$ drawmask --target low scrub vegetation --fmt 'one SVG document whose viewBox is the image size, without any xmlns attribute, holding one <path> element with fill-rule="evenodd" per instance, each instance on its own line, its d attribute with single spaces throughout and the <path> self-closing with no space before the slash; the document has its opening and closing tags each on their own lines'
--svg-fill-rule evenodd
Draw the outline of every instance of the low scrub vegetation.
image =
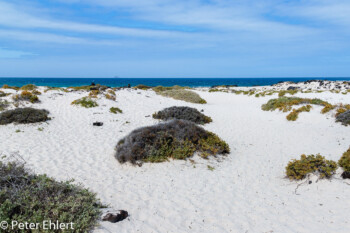
<svg viewBox="0 0 350 233">
<path fill-rule="evenodd" d="M 105 93 L 105 98 L 110 100 L 115 101 L 116 100 L 116 96 L 112 94 L 107 93 L 106 95 Z"/>
<path fill-rule="evenodd" d="M 20 88 L 21 90 L 32 91 L 37 89 L 37 86 L 33 84 L 29 84 L 25 85 Z"/>
<path fill-rule="evenodd" d="M 337 163 L 333 161 L 329 160 L 327 160 L 322 156 L 319 154 L 315 155 L 317 156 L 313 155 L 301 155 L 301 158 L 298 160 L 293 160 L 289 162 L 286 168 L 286 174 L 289 179 L 296 180 L 300 180 L 305 178 L 307 174 L 313 173 L 318 174 L 320 178 L 330 178 L 335 172 L 337 168 Z"/>
<path fill-rule="evenodd" d="M 348 111 L 342 113 L 338 115 L 337 114 L 336 121 L 336 122 L 340 122 L 342 124 L 346 126 L 350 125 L 350 110 L 346 110 Z"/>
<path fill-rule="evenodd" d="M 172 90 L 168 90 L 157 92 L 158 94 L 166 97 L 170 97 L 177 100 L 180 100 L 192 103 L 203 104 L 207 103 L 206 102 L 205 100 L 201 98 L 198 94 L 192 91 L 180 89 L 174 89 Z"/>
<path fill-rule="evenodd" d="M 39 100 L 38 96 L 29 91 L 22 91 L 21 94 L 14 95 L 13 98 L 14 101 L 28 101 L 32 103 L 40 102 L 39 101 Z"/>
<path fill-rule="evenodd" d="M 152 87 L 150 86 L 145 85 L 141 84 L 138 85 L 133 88 L 138 89 L 145 90 L 152 89 Z"/>
<path fill-rule="evenodd" d="M 111 107 L 110 110 L 110 112 L 115 114 L 120 113 L 122 113 L 122 110 L 117 107 Z"/>
<path fill-rule="evenodd" d="M 47 110 L 43 110 L 31 108 L 17 108 L 13 110 L 8 110 L 1 113 L 0 114 L 0 125 L 3 125 L 13 123 L 26 124 L 30 123 L 43 122 L 51 119 L 48 116 L 49 112 Z"/>
<path fill-rule="evenodd" d="M 115 156 L 119 162 L 123 163 L 129 161 L 132 163 L 153 162 L 162 162 L 168 160 L 169 158 L 176 159 L 185 159 L 192 156 L 197 151 L 202 157 L 206 158 L 211 155 L 224 154 L 229 153 L 230 150 L 228 144 L 222 140 L 216 135 L 191 122 L 182 120 L 174 120 L 153 126 L 140 128 L 133 131 L 127 136 L 117 143 Z"/>
<path fill-rule="evenodd" d="M 163 110 L 153 114 L 153 118 L 158 119 L 166 120 L 175 119 L 185 120 L 193 122 L 197 124 L 203 124 L 212 122 L 211 118 L 199 112 L 197 109 L 188 107 L 179 107 L 176 106 L 164 109 Z"/>
<path fill-rule="evenodd" d="M 288 121 L 296 121 L 299 115 L 299 113 L 304 112 L 310 112 L 310 111 L 312 107 L 311 105 L 305 105 L 307 106 L 303 106 L 297 109 L 293 109 L 293 110 L 290 114 L 289 113 L 286 117 Z"/>
<path fill-rule="evenodd" d="M 350 147 L 342 156 L 338 162 L 339 166 L 343 168 L 344 171 L 349 172 L 350 172 Z"/>
<path fill-rule="evenodd" d="M 68 90 L 64 88 L 58 87 L 46 87 L 48 88 L 44 91 L 45 93 L 49 91 L 59 91 L 68 92 Z"/>
<path fill-rule="evenodd" d="M 10 224 L 12 221 L 34 223 L 42 223 L 49 220 L 54 223 L 73 223 L 73 226 L 68 226 L 69 229 L 64 232 L 90 232 L 96 224 L 100 215 L 102 206 L 95 194 L 84 188 L 80 185 L 73 184 L 72 181 L 59 182 L 44 175 L 37 175 L 25 168 L 23 163 L 15 162 L 4 163 L 0 161 L 0 219 Z M 43 228 L 43 224 L 39 224 L 38 230 L 34 232 L 48 232 Z M 14 228 L 10 232 L 32 232 L 30 231 L 24 231 L 18 228 Z M 58 229 L 51 229 L 50 232 L 62 232 Z"/>
<path fill-rule="evenodd" d="M 307 104 L 324 106 L 323 110 L 322 108 L 322 113 L 325 113 L 333 109 L 333 106 L 329 103 L 325 101 L 318 99 L 313 99 L 294 97 L 279 97 L 281 98 L 273 99 L 269 100 L 266 104 L 262 105 L 262 110 L 267 111 L 272 111 L 277 109 L 281 111 L 286 112 L 290 111 L 294 105 Z"/>
<path fill-rule="evenodd" d="M 98 105 L 96 101 L 92 100 L 92 99 L 87 97 L 83 97 L 83 98 L 75 100 L 70 104 L 75 105 L 79 105 L 85 108 L 90 108 L 97 107 Z"/>
<path fill-rule="evenodd" d="M 21 88 L 20 87 L 12 86 L 10 86 L 6 84 L 5 84 L 1 87 L 4 89 L 12 89 L 17 91 Z"/>
<path fill-rule="evenodd" d="M 9 102 L 5 100 L 0 100 L 0 111 L 1 111 L 5 110 L 9 105 Z"/>
</svg>

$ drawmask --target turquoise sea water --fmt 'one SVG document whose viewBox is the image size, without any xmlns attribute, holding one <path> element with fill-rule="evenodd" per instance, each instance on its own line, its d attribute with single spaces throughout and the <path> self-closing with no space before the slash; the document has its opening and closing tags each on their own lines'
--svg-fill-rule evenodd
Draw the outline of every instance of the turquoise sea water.
<svg viewBox="0 0 350 233">
<path fill-rule="evenodd" d="M 0 86 L 7 84 L 11 86 L 22 86 L 26 84 L 34 84 L 38 86 L 66 87 L 71 86 L 89 85 L 93 82 L 97 84 L 105 85 L 113 87 L 121 87 L 129 85 L 134 86 L 141 84 L 152 86 L 171 86 L 176 85 L 194 87 L 208 87 L 216 85 L 227 85 L 250 86 L 256 86 L 271 85 L 279 82 L 288 81 L 299 82 L 309 80 L 316 80 L 350 81 L 350 77 L 346 78 L 0 78 Z"/>
</svg>

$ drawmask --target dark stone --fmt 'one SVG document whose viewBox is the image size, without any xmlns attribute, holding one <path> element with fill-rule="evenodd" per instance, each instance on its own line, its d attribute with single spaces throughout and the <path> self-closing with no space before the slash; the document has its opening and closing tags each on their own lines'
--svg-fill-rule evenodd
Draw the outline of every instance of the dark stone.
<svg viewBox="0 0 350 233">
<path fill-rule="evenodd" d="M 105 215 L 102 219 L 102 221 L 108 221 L 114 223 L 121 221 L 125 219 L 129 216 L 127 211 L 123 210 L 119 210 L 119 213 L 109 213 Z"/>
<path fill-rule="evenodd" d="M 99 90 L 99 87 L 97 86 L 92 86 L 94 87 L 90 87 L 90 90 Z"/>
<path fill-rule="evenodd" d="M 309 184 L 312 184 L 312 181 L 309 181 Z"/>
<path fill-rule="evenodd" d="M 94 121 L 93 126 L 103 126 L 103 122 L 95 122 Z"/>
<path fill-rule="evenodd" d="M 129 85 L 126 87 L 131 88 L 131 84 L 127 84 Z"/>
<path fill-rule="evenodd" d="M 96 85 L 93 81 L 90 86 L 95 86 Z"/>
<path fill-rule="evenodd" d="M 341 175 L 343 179 L 350 179 L 350 172 L 346 171 L 344 171 Z"/>
</svg>

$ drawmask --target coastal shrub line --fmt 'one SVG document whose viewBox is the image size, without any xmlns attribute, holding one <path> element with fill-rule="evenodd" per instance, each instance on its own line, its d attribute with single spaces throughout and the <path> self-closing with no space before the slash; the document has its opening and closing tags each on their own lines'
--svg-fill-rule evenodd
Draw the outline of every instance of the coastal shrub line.
<svg viewBox="0 0 350 233">
<path fill-rule="evenodd" d="M 213 133 L 205 130 L 201 127 L 191 122 L 182 120 L 172 120 L 162 124 L 140 128 L 133 131 L 127 136 L 119 141 L 116 147 L 116 159 L 121 163 L 130 162 L 136 164 L 141 164 L 144 162 L 161 162 L 166 161 L 171 158 L 174 159 L 185 159 L 191 157 L 196 151 L 201 157 L 205 158 L 219 154 L 226 154 L 230 152 L 228 144 Z"/>
<path fill-rule="evenodd" d="M 122 110 L 117 107 L 111 107 L 110 110 L 110 112 L 115 114 L 120 113 L 122 113 Z"/>
</svg>

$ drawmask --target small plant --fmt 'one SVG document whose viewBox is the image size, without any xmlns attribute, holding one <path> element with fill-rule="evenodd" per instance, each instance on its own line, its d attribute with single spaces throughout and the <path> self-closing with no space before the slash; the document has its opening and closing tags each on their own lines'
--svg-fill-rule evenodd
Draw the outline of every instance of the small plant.
<svg viewBox="0 0 350 233">
<path fill-rule="evenodd" d="M 83 97 L 83 98 L 75 100 L 70 104 L 75 105 L 79 105 L 85 108 L 91 108 L 96 107 L 98 106 L 97 102 L 87 97 Z"/>
<path fill-rule="evenodd" d="M 215 168 L 209 165 L 207 165 L 208 170 L 213 171 L 215 170 Z"/>
<path fill-rule="evenodd" d="M 199 124 L 204 124 L 212 122 L 211 118 L 199 112 L 197 109 L 188 107 L 179 107 L 176 106 L 164 109 L 163 110 L 153 114 L 153 118 L 158 119 L 166 120 L 175 119 L 179 119 L 186 120 Z"/>
<path fill-rule="evenodd" d="M 1 113 L 0 114 L 0 125 L 3 125 L 12 123 L 16 123 L 25 124 L 30 123 L 43 122 L 51 119 L 48 116 L 49 112 L 47 110 L 43 110 L 31 108 L 17 108 L 13 110 L 8 110 Z"/>
<path fill-rule="evenodd" d="M 120 113 L 122 113 L 122 110 L 117 107 L 111 107 L 110 110 L 110 112 L 115 114 Z"/>
<path fill-rule="evenodd" d="M 337 168 L 337 163 L 333 161 L 329 160 L 325 160 L 325 158 L 319 154 L 315 155 L 317 156 L 313 155 L 301 155 L 301 156 L 300 160 L 293 160 L 289 162 L 286 168 L 286 174 L 289 179 L 300 180 L 306 177 L 306 175 L 311 173 L 315 173 L 315 172 L 319 174 L 320 178 L 330 178 L 335 172 Z"/>
<path fill-rule="evenodd" d="M 22 131 L 18 129 L 14 132 L 19 133 Z"/>
<path fill-rule="evenodd" d="M 39 100 L 38 96 L 29 91 L 22 91 L 20 95 L 16 94 L 18 95 L 13 96 L 13 100 L 16 101 L 28 101 L 32 103 L 33 103 L 39 102 Z"/>
<path fill-rule="evenodd" d="M 297 120 L 298 117 L 300 112 L 310 112 L 310 111 L 312 107 L 311 105 L 305 105 L 307 106 L 303 106 L 297 109 L 293 109 L 293 111 L 288 115 L 286 117 L 288 121 L 293 121 Z"/>
<path fill-rule="evenodd" d="M 110 89 L 107 91 L 110 95 L 114 95 L 115 97 L 116 94 L 114 90 Z"/>
<path fill-rule="evenodd" d="M 33 90 L 32 93 L 32 94 L 37 95 L 41 95 L 42 93 L 41 92 L 37 90 Z"/>
<path fill-rule="evenodd" d="M 350 172 L 350 148 L 345 152 L 344 152 L 342 156 L 338 162 L 339 166 L 343 168 L 345 172 Z"/>
<path fill-rule="evenodd" d="M 93 98 L 97 98 L 98 96 L 99 93 L 100 95 L 100 91 L 98 90 L 91 90 L 89 94 L 89 97 Z"/>
<path fill-rule="evenodd" d="M 109 93 L 105 94 L 106 99 L 112 100 L 115 101 L 116 100 L 116 96 L 111 94 L 107 94 Z"/>
<path fill-rule="evenodd" d="M 38 131 L 42 131 L 41 132 L 45 129 L 41 127 L 40 127 L 39 126 Z"/>
<path fill-rule="evenodd" d="M 185 159 L 190 157 L 197 151 L 204 159 L 211 155 L 224 154 L 229 153 L 230 150 L 228 144 L 222 140 L 215 134 L 207 131 L 191 122 L 182 120 L 174 120 L 153 126 L 136 129 L 117 143 L 115 156 L 120 163 L 123 163 L 129 161 L 133 163 L 152 162 L 162 162 L 168 160 L 169 158 L 176 159 Z"/>
</svg>

